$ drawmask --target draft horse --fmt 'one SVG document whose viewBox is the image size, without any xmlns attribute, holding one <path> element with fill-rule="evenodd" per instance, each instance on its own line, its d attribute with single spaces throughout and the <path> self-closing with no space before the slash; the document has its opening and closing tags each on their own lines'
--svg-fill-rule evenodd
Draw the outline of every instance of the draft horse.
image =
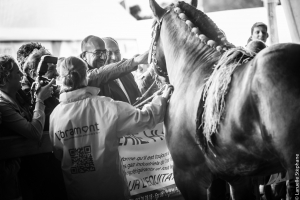
<svg viewBox="0 0 300 200">
<path fill-rule="evenodd" d="M 269 175 L 286 170 L 291 180 L 295 178 L 295 167 L 297 155 L 299 161 L 300 144 L 300 45 L 290 43 L 273 45 L 261 51 L 252 59 L 240 48 L 234 48 L 227 40 L 224 34 L 209 17 L 199 10 L 183 2 L 179 2 L 175 5 L 172 4 L 166 8 L 161 8 L 154 0 L 150 0 L 150 6 L 156 19 L 150 51 L 150 61 L 154 64 L 156 73 L 161 76 L 168 76 L 170 82 L 174 87 L 164 122 L 167 145 L 174 161 L 174 176 L 175 182 L 185 199 L 206 199 L 207 190 L 215 178 L 222 178 L 230 184 L 230 191 L 233 199 L 238 199 L 242 200 L 253 199 L 250 177 Z"/>
</svg>

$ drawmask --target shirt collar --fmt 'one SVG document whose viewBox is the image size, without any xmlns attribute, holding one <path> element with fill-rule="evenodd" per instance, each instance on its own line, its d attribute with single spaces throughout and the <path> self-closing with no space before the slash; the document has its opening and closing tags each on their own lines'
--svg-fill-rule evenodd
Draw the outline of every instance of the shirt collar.
<svg viewBox="0 0 300 200">
<path fill-rule="evenodd" d="M 97 96 L 100 91 L 100 89 L 96 87 L 88 87 L 90 86 L 86 87 L 69 92 L 65 92 L 61 94 L 60 93 L 59 101 L 62 102 L 67 103 L 76 101 L 81 100 L 87 98 L 91 96 Z"/>
</svg>

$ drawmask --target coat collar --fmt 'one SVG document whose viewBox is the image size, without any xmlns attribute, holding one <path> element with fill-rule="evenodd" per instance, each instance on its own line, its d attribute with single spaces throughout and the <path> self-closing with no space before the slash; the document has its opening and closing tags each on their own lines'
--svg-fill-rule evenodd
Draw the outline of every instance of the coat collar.
<svg viewBox="0 0 300 200">
<path fill-rule="evenodd" d="M 69 92 L 65 92 L 61 94 L 60 93 L 59 101 L 63 103 L 68 103 L 80 100 L 87 98 L 91 96 L 97 96 L 100 91 L 100 89 L 96 87 L 88 87 L 90 86 L 82 88 Z"/>
</svg>

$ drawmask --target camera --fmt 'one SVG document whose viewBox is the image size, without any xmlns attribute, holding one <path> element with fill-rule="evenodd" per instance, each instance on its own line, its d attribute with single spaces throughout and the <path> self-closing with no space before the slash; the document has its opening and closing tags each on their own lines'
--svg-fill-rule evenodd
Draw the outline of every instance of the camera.
<svg viewBox="0 0 300 200">
<path fill-rule="evenodd" d="M 48 69 L 48 63 L 55 64 L 56 66 L 58 59 L 58 58 L 53 56 L 47 55 L 43 55 L 45 56 L 42 56 L 37 68 L 37 76 L 34 83 L 32 84 L 30 94 L 31 92 L 32 100 L 33 101 L 35 101 L 36 97 L 36 95 L 41 87 L 42 87 L 48 84 L 51 80 L 43 76 L 47 73 Z M 58 86 L 56 85 L 52 85 L 53 89 L 53 91 L 58 91 Z"/>
</svg>

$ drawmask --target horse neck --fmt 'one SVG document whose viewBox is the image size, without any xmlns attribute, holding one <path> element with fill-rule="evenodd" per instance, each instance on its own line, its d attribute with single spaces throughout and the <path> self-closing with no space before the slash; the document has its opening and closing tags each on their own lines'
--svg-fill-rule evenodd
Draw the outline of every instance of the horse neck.
<svg viewBox="0 0 300 200">
<path fill-rule="evenodd" d="M 201 42 L 201 40 L 193 33 L 189 29 L 185 23 L 179 20 L 174 20 L 164 24 L 161 34 L 161 38 L 168 71 L 170 81 L 174 83 L 182 84 L 182 82 L 174 80 L 180 80 L 189 82 L 194 81 L 201 82 L 209 76 L 212 72 L 214 64 L 220 59 L 221 53 L 217 51 L 209 46 Z M 198 79 L 190 79 L 197 74 Z"/>
</svg>

